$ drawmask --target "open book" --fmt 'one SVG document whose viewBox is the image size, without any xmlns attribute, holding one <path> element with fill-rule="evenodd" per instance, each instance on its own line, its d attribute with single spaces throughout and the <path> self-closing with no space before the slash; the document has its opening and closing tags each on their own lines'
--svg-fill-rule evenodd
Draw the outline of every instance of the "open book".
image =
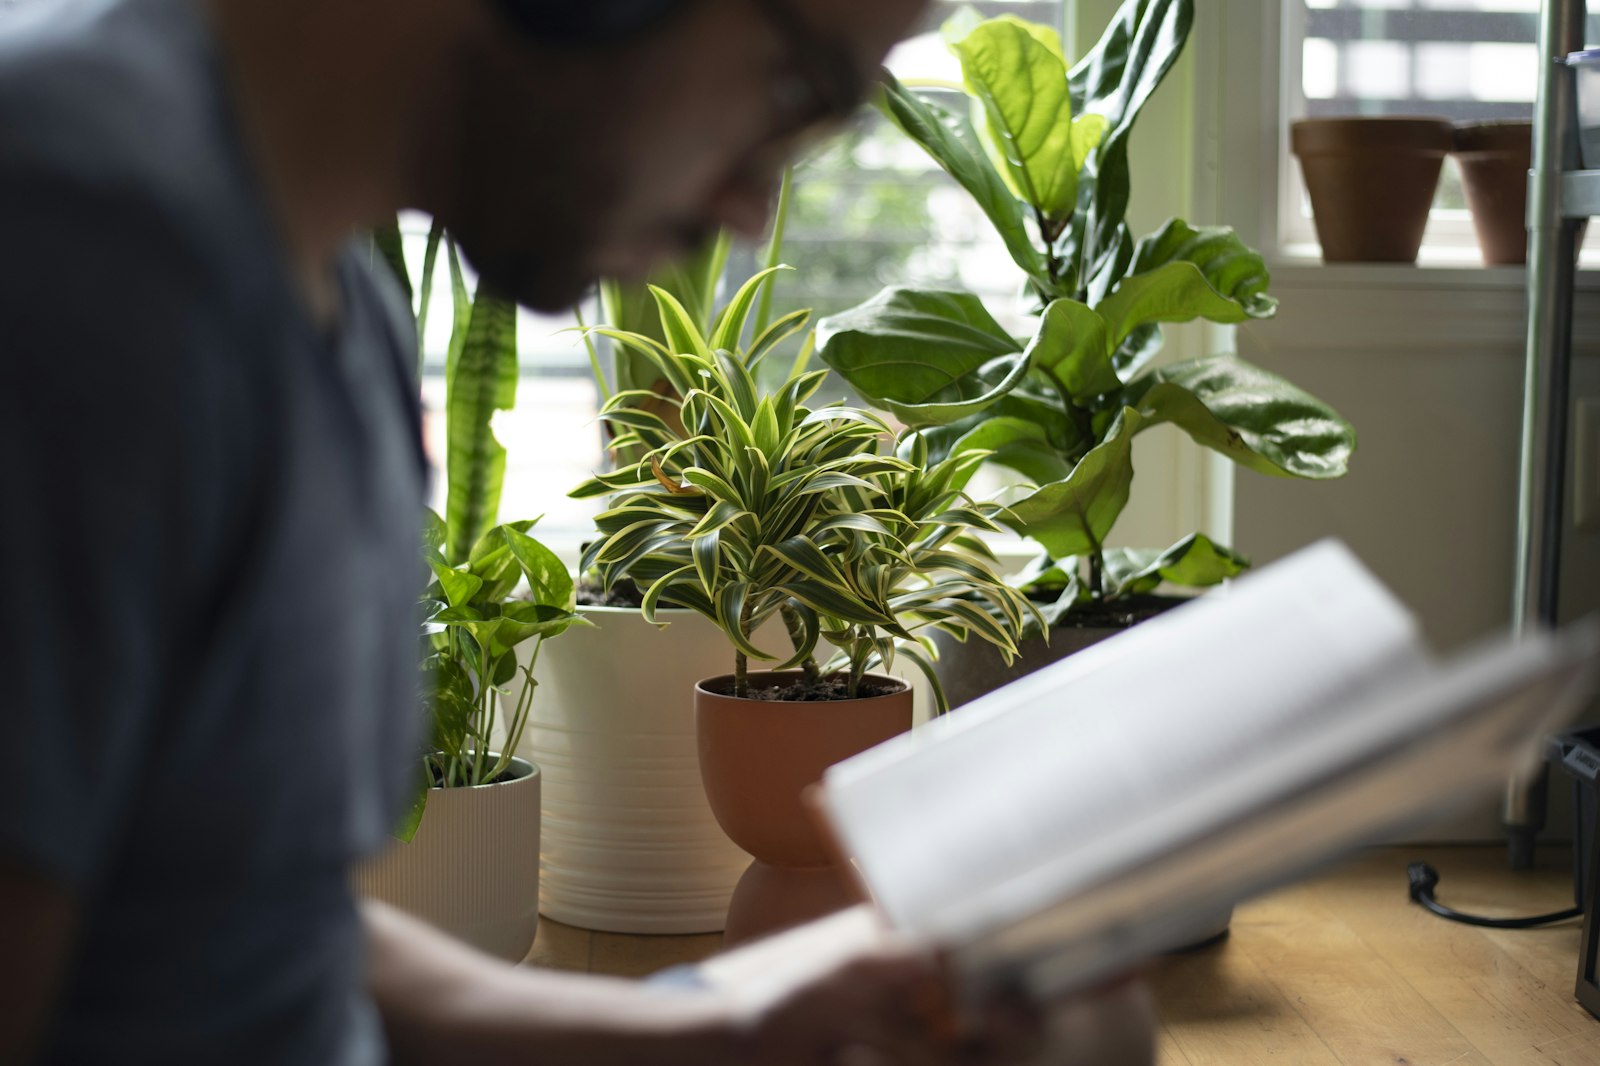
<svg viewBox="0 0 1600 1066">
<path fill-rule="evenodd" d="M 1500 786 L 1520 760 L 1534 758 L 1540 735 L 1573 714 L 1596 688 L 1600 633 L 1593 625 L 1492 643 L 1445 664 L 1430 659 L 1409 614 L 1342 544 L 1324 542 L 1030 676 L 829 770 L 821 787 L 820 806 L 891 926 L 944 950 L 968 993 L 1005 984 L 1045 997 L 1116 973 L 1184 940 L 1196 918 L 1306 873 L 1374 839 L 1425 824 Z"/>
</svg>

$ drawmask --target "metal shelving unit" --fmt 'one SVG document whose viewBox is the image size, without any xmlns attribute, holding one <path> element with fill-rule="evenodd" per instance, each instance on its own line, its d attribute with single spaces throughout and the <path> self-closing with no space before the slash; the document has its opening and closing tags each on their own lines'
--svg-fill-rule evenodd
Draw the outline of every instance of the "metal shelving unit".
<svg viewBox="0 0 1600 1066">
<path fill-rule="evenodd" d="M 1573 299 L 1580 220 L 1600 214 L 1600 170 L 1579 169 L 1575 85 L 1564 56 L 1583 48 L 1587 6 L 1585 0 L 1542 0 L 1538 47 L 1542 58 L 1534 122 L 1533 161 L 1529 187 L 1528 316 L 1513 622 L 1516 631 L 1555 625 L 1558 617 L 1561 545 L 1564 522 Z M 1513 781 L 1508 788 L 1503 811 L 1513 868 L 1531 865 L 1533 842 L 1544 821 L 1545 771 L 1530 779 Z"/>
</svg>

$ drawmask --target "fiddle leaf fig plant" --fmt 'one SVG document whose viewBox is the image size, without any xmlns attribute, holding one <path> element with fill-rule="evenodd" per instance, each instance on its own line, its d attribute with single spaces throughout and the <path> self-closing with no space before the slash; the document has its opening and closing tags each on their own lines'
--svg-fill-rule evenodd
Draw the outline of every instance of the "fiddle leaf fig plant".
<svg viewBox="0 0 1600 1066">
<path fill-rule="evenodd" d="M 616 444 L 641 458 L 578 488 L 572 495 L 612 497 L 582 563 L 607 586 L 628 577 L 643 591 L 643 613 L 653 621 L 660 606 L 688 607 L 711 619 L 728 636 L 734 651 L 734 695 L 750 695 L 750 660 L 799 673 L 813 688 L 837 679 L 845 699 L 857 697 L 867 672 L 904 655 L 930 679 L 939 711 L 946 705 L 933 668 L 932 630 L 992 643 L 1008 660 L 1032 605 L 997 576 L 995 559 L 976 534 L 997 531 L 998 505 L 970 501 L 962 490 L 986 454 L 971 451 L 930 461 L 927 441 L 913 437 L 897 455 L 888 448 L 895 434 L 880 416 L 840 404 L 808 407 L 828 373 L 805 368 L 805 349 L 779 388 L 764 392 L 754 373 L 779 341 L 806 328 L 808 313 L 781 317 L 742 349 L 740 337 L 769 269 L 747 281 L 706 332 L 698 329 L 681 303 L 663 289 L 655 289 L 663 340 L 606 328 L 598 331 L 652 363 L 672 388 L 675 419 L 658 415 L 659 391 L 621 391 L 607 402 L 601 416 L 617 431 Z M 793 647 L 780 653 L 757 646 L 753 634 L 774 617 L 781 620 Z M 832 648 L 828 661 L 819 663 L 819 648 Z"/>
<path fill-rule="evenodd" d="M 1192 0 L 1129 0 L 1093 51 L 1069 69 L 1056 31 L 1009 15 L 985 21 L 965 12 L 946 23 L 945 38 L 961 64 L 966 107 L 955 111 L 887 76 L 879 107 L 973 197 L 1004 243 L 1024 279 L 1033 334 L 1018 340 L 970 293 L 894 287 L 818 326 L 819 357 L 863 395 L 902 422 L 933 463 L 977 454 L 1020 475 L 1029 485 L 996 518 L 1041 546 L 1046 554 L 1023 578 L 1032 593 L 1057 592 L 1049 622 L 1078 603 L 1146 592 L 1162 582 L 1202 588 L 1236 574 L 1248 564 L 1242 557 L 1196 534 L 1165 550 L 1111 551 L 1105 544 L 1131 493 L 1134 437 L 1163 424 L 1176 426 L 1198 442 L 1259 473 L 1315 479 L 1342 477 L 1355 446 L 1355 432 L 1331 408 L 1287 381 L 1228 354 L 1154 367 L 1163 324 L 1198 320 L 1230 325 L 1275 314 L 1266 262 L 1226 227 L 1196 227 L 1178 218 L 1136 242 L 1125 221 L 1130 185 L 1127 142 L 1140 110 L 1178 57 L 1193 21 Z"/>
<path fill-rule="evenodd" d="M 528 722 L 536 685 L 532 672 L 543 642 L 573 626 L 590 624 L 575 612 L 574 583 L 566 567 L 551 550 L 528 534 L 535 521 L 522 521 L 496 526 L 478 540 L 463 563 L 451 566 L 444 553 L 448 532 L 446 520 L 429 511 L 423 555 L 434 577 L 422 595 L 424 657 L 422 661 L 423 696 L 431 732 L 425 747 L 420 798 L 397 835 L 409 840 L 421 818 L 430 787 L 466 787 L 494 783 L 507 769 Z M 517 648 L 532 641 L 526 664 L 518 661 Z"/>
</svg>

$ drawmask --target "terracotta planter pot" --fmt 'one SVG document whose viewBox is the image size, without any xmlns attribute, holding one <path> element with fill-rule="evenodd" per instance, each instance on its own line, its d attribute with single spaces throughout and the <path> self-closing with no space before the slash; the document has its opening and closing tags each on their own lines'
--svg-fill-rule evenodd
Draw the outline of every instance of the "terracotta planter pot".
<svg viewBox="0 0 1600 1066">
<path fill-rule="evenodd" d="M 802 796 L 829 766 L 910 729 L 912 722 L 912 693 L 897 679 L 874 678 L 882 684 L 897 686 L 893 693 L 864 699 L 809 702 L 763 701 L 730 697 L 731 675 L 705 680 L 695 687 L 695 709 L 701 772 L 712 811 L 728 836 L 755 859 L 738 884 L 729 907 L 725 943 L 745 941 L 826 914 L 860 900 L 860 891 L 849 871 L 837 864 Z M 752 674 L 753 682 L 793 681 L 799 674 Z"/>
<path fill-rule="evenodd" d="M 1454 142 L 1454 126 L 1445 119 L 1385 117 L 1315 118 L 1297 120 L 1291 127 L 1291 148 L 1299 158 L 1311 201 L 1316 230 L 1326 262 L 1416 262 L 1442 165 Z"/>
<path fill-rule="evenodd" d="M 538 924 L 541 777 L 537 767 L 520 758 L 512 760 L 514 779 L 490 785 L 432 790 L 418 830 L 410 842 L 395 842 L 386 852 L 356 869 L 352 878 L 356 892 L 389 903 L 486 952 L 510 962 L 521 962 L 533 946 Z"/>
<path fill-rule="evenodd" d="M 721 931 L 736 882 L 750 858 L 729 840 L 713 817 L 702 786 L 695 726 L 693 687 L 699 679 L 726 668 L 732 657 L 725 634 L 711 622 L 693 611 L 661 611 L 665 629 L 649 623 L 633 608 L 579 607 L 593 628 L 574 628 L 541 650 L 533 675 L 539 684 L 519 753 L 540 766 L 544 781 L 540 911 L 546 916 L 581 928 L 637 934 L 685 934 Z"/>
<path fill-rule="evenodd" d="M 1527 121 L 1463 123 L 1456 128 L 1454 149 L 1484 261 L 1487 265 L 1525 263 L 1527 251 L 1526 223 L 1528 179 L 1532 153 L 1532 123 Z"/>
</svg>

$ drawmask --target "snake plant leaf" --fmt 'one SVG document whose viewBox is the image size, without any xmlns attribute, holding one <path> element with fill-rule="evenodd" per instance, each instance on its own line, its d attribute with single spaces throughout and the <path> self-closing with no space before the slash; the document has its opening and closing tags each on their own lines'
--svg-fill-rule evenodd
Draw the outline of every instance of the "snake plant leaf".
<svg viewBox="0 0 1600 1066">
<path fill-rule="evenodd" d="M 1092 112 L 1105 116 L 1106 129 L 1099 151 L 1091 156 L 1083 186 L 1087 194 L 1080 197 L 1081 224 L 1072 227 L 1083 234 L 1083 260 L 1096 266 L 1113 251 L 1128 208 L 1131 186 L 1128 144 L 1138 114 L 1180 55 L 1194 22 L 1194 0 L 1126 0 L 1097 44 L 1069 72 L 1068 81 L 1073 114 Z"/>
<path fill-rule="evenodd" d="M 1011 192 L 1051 221 L 1070 219 L 1077 204 L 1078 174 L 1106 128 L 1103 116 L 1081 116 L 1074 121 L 1061 46 L 1051 29 L 1007 15 L 980 23 L 965 30 L 947 23 L 946 37 L 960 61 L 967 90 L 981 105 L 980 126 L 992 158 Z"/>
<path fill-rule="evenodd" d="M 1013 261 L 1039 286 L 1050 286 L 1048 266 L 1043 253 L 1036 247 L 1027 227 L 1025 207 L 1014 195 L 981 146 L 978 136 L 967 117 L 957 115 L 905 88 L 892 74 L 884 72 L 879 106 L 885 115 L 972 195 L 1000 235 Z"/>
<path fill-rule="evenodd" d="M 1024 498 L 1010 505 L 1000 518 L 1017 531 L 1037 541 L 1055 558 L 1098 550 L 1127 503 L 1134 470 L 1131 451 L 1133 438 L 1145 418 L 1139 411 L 1127 406 L 1119 412 L 1103 440 L 1083 457 L 1066 479 L 1041 486 Z"/>
<path fill-rule="evenodd" d="M 1109 333 L 1105 319 L 1093 309 L 1077 301 L 1064 299 L 1051 302 L 1042 316 L 1038 330 L 1026 350 L 1030 365 L 1047 373 L 1072 400 L 1080 403 L 1122 388 L 1122 383 L 1110 359 Z"/>
<path fill-rule="evenodd" d="M 1344 476 L 1357 443 L 1354 429 L 1327 404 L 1277 376 L 1230 355 L 1181 362 L 1146 375 L 1127 389 L 1122 401 L 1137 408 L 1144 417 L 1144 429 L 1168 421 L 1180 427 L 1199 443 L 1261 473 L 1321 480 Z"/>
<path fill-rule="evenodd" d="M 482 533 L 494 524 L 499 506 L 506 459 L 505 450 L 494 436 L 491 423 L 495 412 L 514 406 L 518 376 L 516 336 L 517 313 L 514 303 L 480 292 L 472 302 L 459 352 L 447 380 L 447 444 L 446 557 L 453 563 L 464 561 Z"/>
<path fill-rule="evenodd" d="M 1211 587 L 1244 572 L 1251 565 L 1245 557 L 1216 543 L 1202 534 L 1195 532 L 1163 551 L 1152 549 L 1115 549 L 1107 551 L 1104 556 L 1105 576 L 1109 596 L 1113 597 L 1153 592 L 1163 583 L 1190 588 Z"/>
<path fill-rule="evenodd" d="M 948 424 L 983 410 L 1015 387 L 1027 370 L 1027 361 L 1020 357 L 1021 346 L 993 318 L 974 294 L 890 287 L 856 308 L 823 320 L 818 329 L 819 355 L 822 361 L 862 393 L 912 427 Z"/>
</svg>

